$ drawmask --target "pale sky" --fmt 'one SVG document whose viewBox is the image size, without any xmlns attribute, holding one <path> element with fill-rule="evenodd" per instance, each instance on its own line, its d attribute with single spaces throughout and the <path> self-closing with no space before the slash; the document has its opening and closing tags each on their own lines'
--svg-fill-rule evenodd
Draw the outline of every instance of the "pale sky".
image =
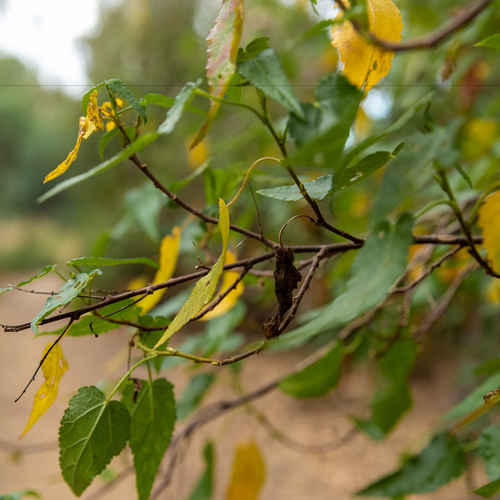
<svg viewBox="0 0 500 500">
<path fill-rule="evenodd" d="M 85 69 L 85 58 L 78 46 L 78 38 L 93 33 L 98 23 L 99 7 L 119 3 L 119 0 L 0 0 L 0 55 L 14 55 L 36 70 L 41 84 L 52 85 L 85 86 L 89 84 Z M 332 15 L 331 0 L 319 0 L 317 7 L 322 14 L 328 16 Z M 67 92 L 74 96 L 81 96 L 81 87 L 66 87 Z M 293 3 L 298 0 L 280 0 L 286 3 Z M 163 0 L 167 1 L 183 1 L 181 0 Z"/>
<path fill-rule="evenodd" d="M 98 20 L 99 6 L 111 3 L 118 0 L 4 0 L 0 5 L 0 55 L 14 55 L 31 67 L 38 71 L 39 79 L 42 84 L 85 85 L 89 84 L 85 70 L 85 60 L 77 44 L 77 39 L 92 32 L 96 27 Z M 67 88 L 68 92 L 74 95 L 81 95 L 81 87 Z"/>
</svg>

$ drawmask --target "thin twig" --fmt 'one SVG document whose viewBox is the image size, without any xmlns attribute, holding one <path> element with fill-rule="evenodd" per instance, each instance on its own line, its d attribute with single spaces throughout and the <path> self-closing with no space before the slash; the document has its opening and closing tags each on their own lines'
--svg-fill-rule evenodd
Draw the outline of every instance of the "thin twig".
<svg viewBox="0 0 500 500">
<path fill-rule="evenodd" d="M 129 304 L 126 305 L 117 310 L 110 313 L 104 316 L 100 316 L 95 320 L 94 320 L 89 323 L 89 327 L 94 336 L 98 338 L 98 334 L 94 331 L 93 327 L 93 323 L 103 320 L 107 320 L 113 315 L 117 313 L 132 307 L 144 299 L 148 294 L 148 293 L 143 296 Z"/>
<path fill-rule="evenodd" d="M 251 186 L 250 181 L 248 181 L 248 187 L 250 191 L 256 211 L 259 230 L 261 236 L 264 237 L 264 234 L 262 222 L 259 209 L 258 206 L 255 196 L 254 192 Z"/>
<path fill-rule="evenodd" d="M 459 287 L 468 274 L 470 273 L 475 266 L 475 264 L 471 263 L 457 274 L 445 293 L 439 303 L 424 320 L 413 334 L 414 338 L 418 341 L 421 341 L 425 335 L 429 332 L 436 322 L 439 320 L 451 303 Z"/>
<path fill-rule="evenodd" d="M 398 52 L 420 49 L 426 49 L 433 48 L 460 29 L 468 24 L 490 4 L 493 0 L 482 0 L 458 15 L 448 24 L 423 37 L 422 37 L 402 43 L 391 42 L 380 38 L 374 34 L 363 30 L 358 22 L 353 19 L 349 21 L 357 32 L 374 45 L 389 51 Z M 347 6 L 343 0 L 334 0 L 340 9 L 344 12 L 348 10 Z"/>
<path fill-rule="evenodd" d="M 70 320 L 67 325 L 63 331 L 52 344 L 42 358 L 39 364 L 30 380 L 22 392 L 15 401 L 15 402 L 19 401 L 33 381 L 34 381 L 36 376 L 42 365 L 50 353 L 68 331 L 74 321 L 75 320 L 71 319 Z"/>
<path fill-rule="evenodd" d="M 414 288 L 437 268 L 441 266 L 444 262 L 454 255 L 460 250 L 465 247 L 460 246 L 456 246 L 447 252 L 427 268 L 420 276 L 410 283 L 408 285 L 394 289 L 393 293 L 405 293 Z"/>
<path fill-rule="evenodd" d="M 104 300 L 98 303 L 89 305 L 74 311 L 60 314 L 45 318 L 39 323 L 43 325 L 64 319 L 71 318 L 75 321 L 85 314 L 99 309 L 103 307 L 123 300 L 141 295 L 147 294 L 160 289 L 173 287 L 186 282 L 198 279 L 208 274 L 209 270 L 202 270 L 194 273 L 171 279 L 165 282 L 150 285 L 133 290 L 129 290 L 119 294 L 106 297 Z M 274 254 L 274 252 L 267 252 L 267 253 L 253 258 L 245 259 L 232 264 L 224 265 L 223 269 L 227 270 L 249 265 L 253 265 L 270 259 Z M 31 324 L 29 321 L 18 325 L 1 325 L 5 332 L 18 332 L 29 328 Z"/>
<path fill-rule="evenodd" d="M 232 357 L 222 359 L 206 358 L 179 351 L 172 347 L 167 347 L 165 351 L 157 351 L 149 348 L 139 341 L 138 340 L 137 346 L 146 353 L 160 357 L 179 357 L 190 360 L 197 363 L 210 364 L 216 366 L 223 366 L 235 363 L 251 356 L 259 353 L 269 345 L 268 340 L 264 340 L 254 348 L 239 354 L 231 356 Z"/>
<path fill-rule="evenodd" d="M 295 451 L 302 453 L 320 454 L 333 451 L 349 443 L 360 434 L 357 428 L 352 428 L 342 436 L 331 441 L 318 444 L 301 443 L 288 436 L 270 422 L 266 415 L 252 406 L 250 412 L 269 434 L 271 438 L 275 439 L 281 444 Z"/>
<path fill-rule="evenodd" d="M 27 290 L 18 286 L 13 286 L 15 285 L 8 284 L 7 287 L 11 288 L 14 290 L 26 293 L 33 294 L 47 295 L 54 296 L 61 292 L 55 291 L 49 291 L 51 292 L 32 290 Z M 93 295 L 77 295 L 77 298 L 83 298 L 90 299 L 101 300 L 105 297 Z"/>
<path fill-rule="evenodd" d="M 206 222 L 212 224 L 218 224 L 219 219 L 207 215 L 203 212 L 184 201 L 179 198 L 158 180 L 147 167 L 147 166 L 141 163 L 136 154 L 129 158 L 153 183 L 155 187 L 161 191 L 166 195 L 174 202 L 189 212 Z M 234 231 L 261 242 L 271 248 L 276 248 L 277 244 L 264 236 L 241 227 L 234 224 L 230 224 L 230 229 Z"/>
<path fill-rule="evenodd" d="M 281 334 L 286 329 L 289 324 L 294 318 L 297 310 L 311 282 L 316 270 L 326 253 L 326 249 L 321 249 L 315 257 L 312 263 L 301 287 L 299 291 L 294 299 L 292 306 L 288 312 L 286 316 L 282 322 L 279 326 L 277 334 Z"/>
<path fill-rule="evenodd" d="M 401 337 L 404 328 L 408 325 L 411 305 L 411 301 L 414 290 L 411 289 L 405 293 L 400 315 L 394 332 L 389 338 L 385 339 L 387 341 L 381 350 L 375 352 L 373 356 L 374 360 L 377 361 L 390 351 L 392 347 Z"/>
</svg>

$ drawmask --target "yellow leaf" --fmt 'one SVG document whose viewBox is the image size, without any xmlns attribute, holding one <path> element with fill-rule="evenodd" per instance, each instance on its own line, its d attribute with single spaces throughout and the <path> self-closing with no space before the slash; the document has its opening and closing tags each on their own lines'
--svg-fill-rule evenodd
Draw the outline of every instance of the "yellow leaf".
<svg viewBox="0 0 500 500">
<path fill-rule="evenodd" d="M 89 98 L 89 103 L 87 107 L 87 117 L 79 117 L 79 131 L 77 141 L 75 147 L 68 155 L 66 159 L 45 177 L 44 182 L 45 183 L 63 174 L 76 159 L 83 138 L 86 139 L 94 132 L 98 130 L 103 131 L 104 129 L 104 125 L 97 104 L 97 91 L 94 91 Z"/>
<path fill-rule="evenodd" d="M 331 31 L 332 45 L 339 50 L 341 59 L 344 63 L 343 73 L 352 84 L 362 88 L 367 92 L 383 77 L 387 74 L 392 64 L 394 52 L 383 50 L 368 42 L 360 35 L 356 31 L 350 22 L 346 22 L 339 25 L 333 25 Z M 400 12 L 391 0 L 366 0 L 366 5 L 370 32 L 382 40 L 398 43 L 402 37 L 401 33 L 403 26 Z"/>
<path fill-rule="evenodd" d="M 194 171 L 204 163 L 207 159 L 209 155 L 210 151 L 210 147 L 205 138 L 196 147 L 192 149 L 188 149 L 187 156 L 187 162 L 190 169 Z"/>
<path fill-rule="evenodd" d="M 500 131 L 499 123 L 495 120 L 489 119 L 476 118 L 469 121 L 462 129 L 461 136 L 460 145 L 465 159 L 469 160 L 479 158 L 487 154 L 493 145 L 497 141 Z"/>
<path fill-rule="evenodd" d="M 117 127 L 112 119 L 114 115 L 113 108 L 110 102 L 106 100 L 100 108 L 103 114 L 104 114 L 104 118 L 108 120 L 108 122 L 106 125 L 106 130 L 109 131 Z M 116 102 L 117 108 L 122 108 L 123 104 L 122 100 L 116 97 Z"/>
<path fill-rule="evenodd" d="M 153 348 L 156 349 L 168 340 L 173 334 L 179 330 L 203 309 L 211 300 L 215 292 L 220 277 L 222 273 L 228 245 L 230 220 L 229 217 L 229 212 L 226 205 L 221 198 L 219 201 L 219 221 L 218 225 L 222 236 L 223 244 L 223 249 L 221 254 L 217 261 L 208 274 L 202 277 L 196 284 L 188 299 L 181 308 L 177 315 L 170 324 L 161 338 Z"/>
<path fill-rule="evenodd" d="M 146 275 L 142 274 L 142 275 L 132 278 L 128 283 L 126 288 L 130 290 L 132 290 L 145 287 L 150 283 L 149 279 Z"/>
<path fill-rule="evenodd" d="M 68 368 L 68 365 L 64 357 L 60 345 L 56 344 L 45 360 L 42 366 L 42 370 L 45 381 L 35 395 L 34 400 L 33 408 L 26 427 L 20 437 L 21 439 L 36 422 L 50 407 L 56 398 L 58 391 L 59 382 Z M 52 341 L 45 347 L 43 355 L 45 355 L 52 344 Z"/>
<path fill-rule="evenodd" d="M 244 284 L 240 281 L 234 289 L 211 311 L 210 311 L 201 318 L 202 321 L 210 320 L 224 314 L 234 307 L 238 299 L 242 294 L 244 290 Z M 224 272 L 223 272 L 221 285 L 219 294 L 224 293 L 227 289 L 231 287 L 239 275 L 239 272 L 229 270 Z M 228 251 L 226 254 L 225 265 L 234 263 L 237 260 L 235 256 L 232 252 Z"/>
<path fill-rule="evenodd" d="M 159 268 L 156 273 L 152 284 L 156 284 L 164 282 L 171 278 L 175 270 L 178 258 L 181 230 L 178 226 L 173 226 L 172 235 L 168 235 L 163 238 L 160 248 L 160 253 Z M 161 299 L 164 294 L 166 289 L 161 289 L 147 296 L 141 301 L 139 305 L 144 313 L 149 312 Z"/>
<path fill-rule="evenodd" d="M 226 500 L 255 500 L 257 499 L 265 479 L 265 465 L 258 447 L 252 442 L 239 444 L 236 450 L 231 479 L 226 496 Z"/>
<path fill-rule="evenodd" d="M 76 160 L 78 151 L 82 141 L 85 130 L 86 119 L 84 117 L 80 117 L 80 124 L 78 138 L 76 144 L 74 148 L 68 155 L 66 159 L 55 169 L 51 172 L 45 177 L 44 182 L 45 183 L 61 175 L 68 169 L 72 162 Z"/>
<path fill-rule="evenodd" d="M 487 301 L 493 304 L 500 305 L 500 281 L 496 279 L 492 280 L 491 279 L 485 291 Z"/>
<path fill-rule="evenodd" d="M 104 131 L 104 124 L 97 103 L 97 98 L 98 92 L 94 91 L 89 98 L 89 102 L 87 108 L 87 124 L 83 138 L 86 139 L 94 132 L 97 130 Z"/>
<path fill-rule="evenodd" d="M 487 197 L 485 201 L 479 210 L 478 226 L 481 228 L 483 237 L 483 247 L 488 251 L 488 259 L 491 264 L 493 269 L 496 273 L 500 273 L 500 239 L 499 235 L 500 221 L 500 192 L 497 192 Z"/>
</svg>

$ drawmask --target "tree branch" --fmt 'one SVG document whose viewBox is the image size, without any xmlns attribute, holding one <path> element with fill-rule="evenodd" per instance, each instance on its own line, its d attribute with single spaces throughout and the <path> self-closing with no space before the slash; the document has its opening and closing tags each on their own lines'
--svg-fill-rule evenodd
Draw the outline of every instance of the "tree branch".
<svg viewBox="0 0 500 500">
<path fill-rule="evenodd" d="M 482 0 L 459 14 L 448 24 L 423 37 L 421 37 L 402 43 L 396 43 L 385 40 L 378 37 L 373 33 L 364 31 L 356 20 L 349 21 L 358 33 L 374 45 L 388 51 L 399 52 L 420 49 L 426 49 L 433 48 L 447 38 L 468 24 L 490 4 L 493 0 Z M 343 0 L 333 0 L 343 12 L 349 10 Z"/>
<path fill-rule="evenodd" d="M 105 306 L 110 305 L 129 298 L 151 293 L 157 290 L 176 286 L 180 284 L 200 278 L 208 274 L 209 270 L 202 270 L 181 277 L 173 278 L 168 281 L 108 296 L 100 302 L 69 312 L 58 314 L 44 319 L 40 324 L 43 325 L 70 318 L 75 321 L 85 314 L 95 311 Z M 310 253 L 323 251 L 321 259 L 327 258 L 335 254 L 361 248 L 365 240 L 361 243 L 342 243 L 322 245 L 302 245 L 289 247 L 296 253 Z M 464 236 L 445 235 L 414 235 L 414 244 L 432 244 L 455 245 L 468 246 L 468 240 Z M 241 260 L 231 264 L 224 265 L 224 270 L 228 270 L 248 266 L 252 266 L 270 259 L 274 256 L 274 252 L 268 252 L 259 256 Z M 31 322 L 26 322 L 21 324 L 13 325 L 0 324 L 5 332 L 18 332 L 30 328 Z M 477 244 L 482 243 L 482 236 L 473 236 L 473 241 Z"/>
<path fill-rule="evenodd" d="M 154 186 L 166 195 L 174 202 L 186 210 L 207 223 L 218 225 L 219 219 L 209 216 L 195 207 L 180 199 L 158 180 L 154 174 L 148 169 L 146 165 L 141 163 L 136 154 L 128 158 L 153 182 Z M 279 245 L 264 236 L 241 227 L 234 224 L 230 224 L 230 229 L 243 235 L 261 242 L 271 248 L 275 248 Z"/>
</svg>

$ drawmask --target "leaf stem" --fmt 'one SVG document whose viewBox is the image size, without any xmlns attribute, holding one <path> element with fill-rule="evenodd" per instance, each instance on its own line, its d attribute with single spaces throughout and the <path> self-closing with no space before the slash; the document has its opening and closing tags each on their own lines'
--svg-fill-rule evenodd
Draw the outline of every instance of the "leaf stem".
<svg viewBox="0 0 500 500">
<path fill-rule="evenodd" d="M 132 373 L 141 365 L 157 357 L 159 353 L 152 351 L 150 356 L 145 357 L 140 360 L 133 365 L 125 374 L 120 380 L 111 392 L 106 401 L 108 405 L 112 398 L 119 389 L 129 378 Z"/>
<path fill-rule="evenodd" d="M 258 346 L 245 352 L 223 359 L 206 358 L 179 351 L 171 347 L 167 347 L 165 351 L 157 351 L 146 346 L 139 341 L 137 343 L 138 347 L 146 353 L 155 355 L 155 356 L 162 356 L 179 357 L 199 363 L 209 364 L 217 366 L 222 366 L 235 363 L 260 352 L 268 346 L 269 344 L 267 340 L 263 340 Z M 152 359 L 149 356 L 147 359 Z"/>
<path fill-rule="evenodd" d="M 218 102 L 222 104 L 229 105 L 242 108 L 247 110 L 251 112 L 257 116 L 259 120 L 263 121 L 263 117 L 256 109 L 251 106 L 245 104 L 232 101 L 214 96 L 209 93 L 198 88 L 195 93 L 199 95 Z"/>
</svg>

